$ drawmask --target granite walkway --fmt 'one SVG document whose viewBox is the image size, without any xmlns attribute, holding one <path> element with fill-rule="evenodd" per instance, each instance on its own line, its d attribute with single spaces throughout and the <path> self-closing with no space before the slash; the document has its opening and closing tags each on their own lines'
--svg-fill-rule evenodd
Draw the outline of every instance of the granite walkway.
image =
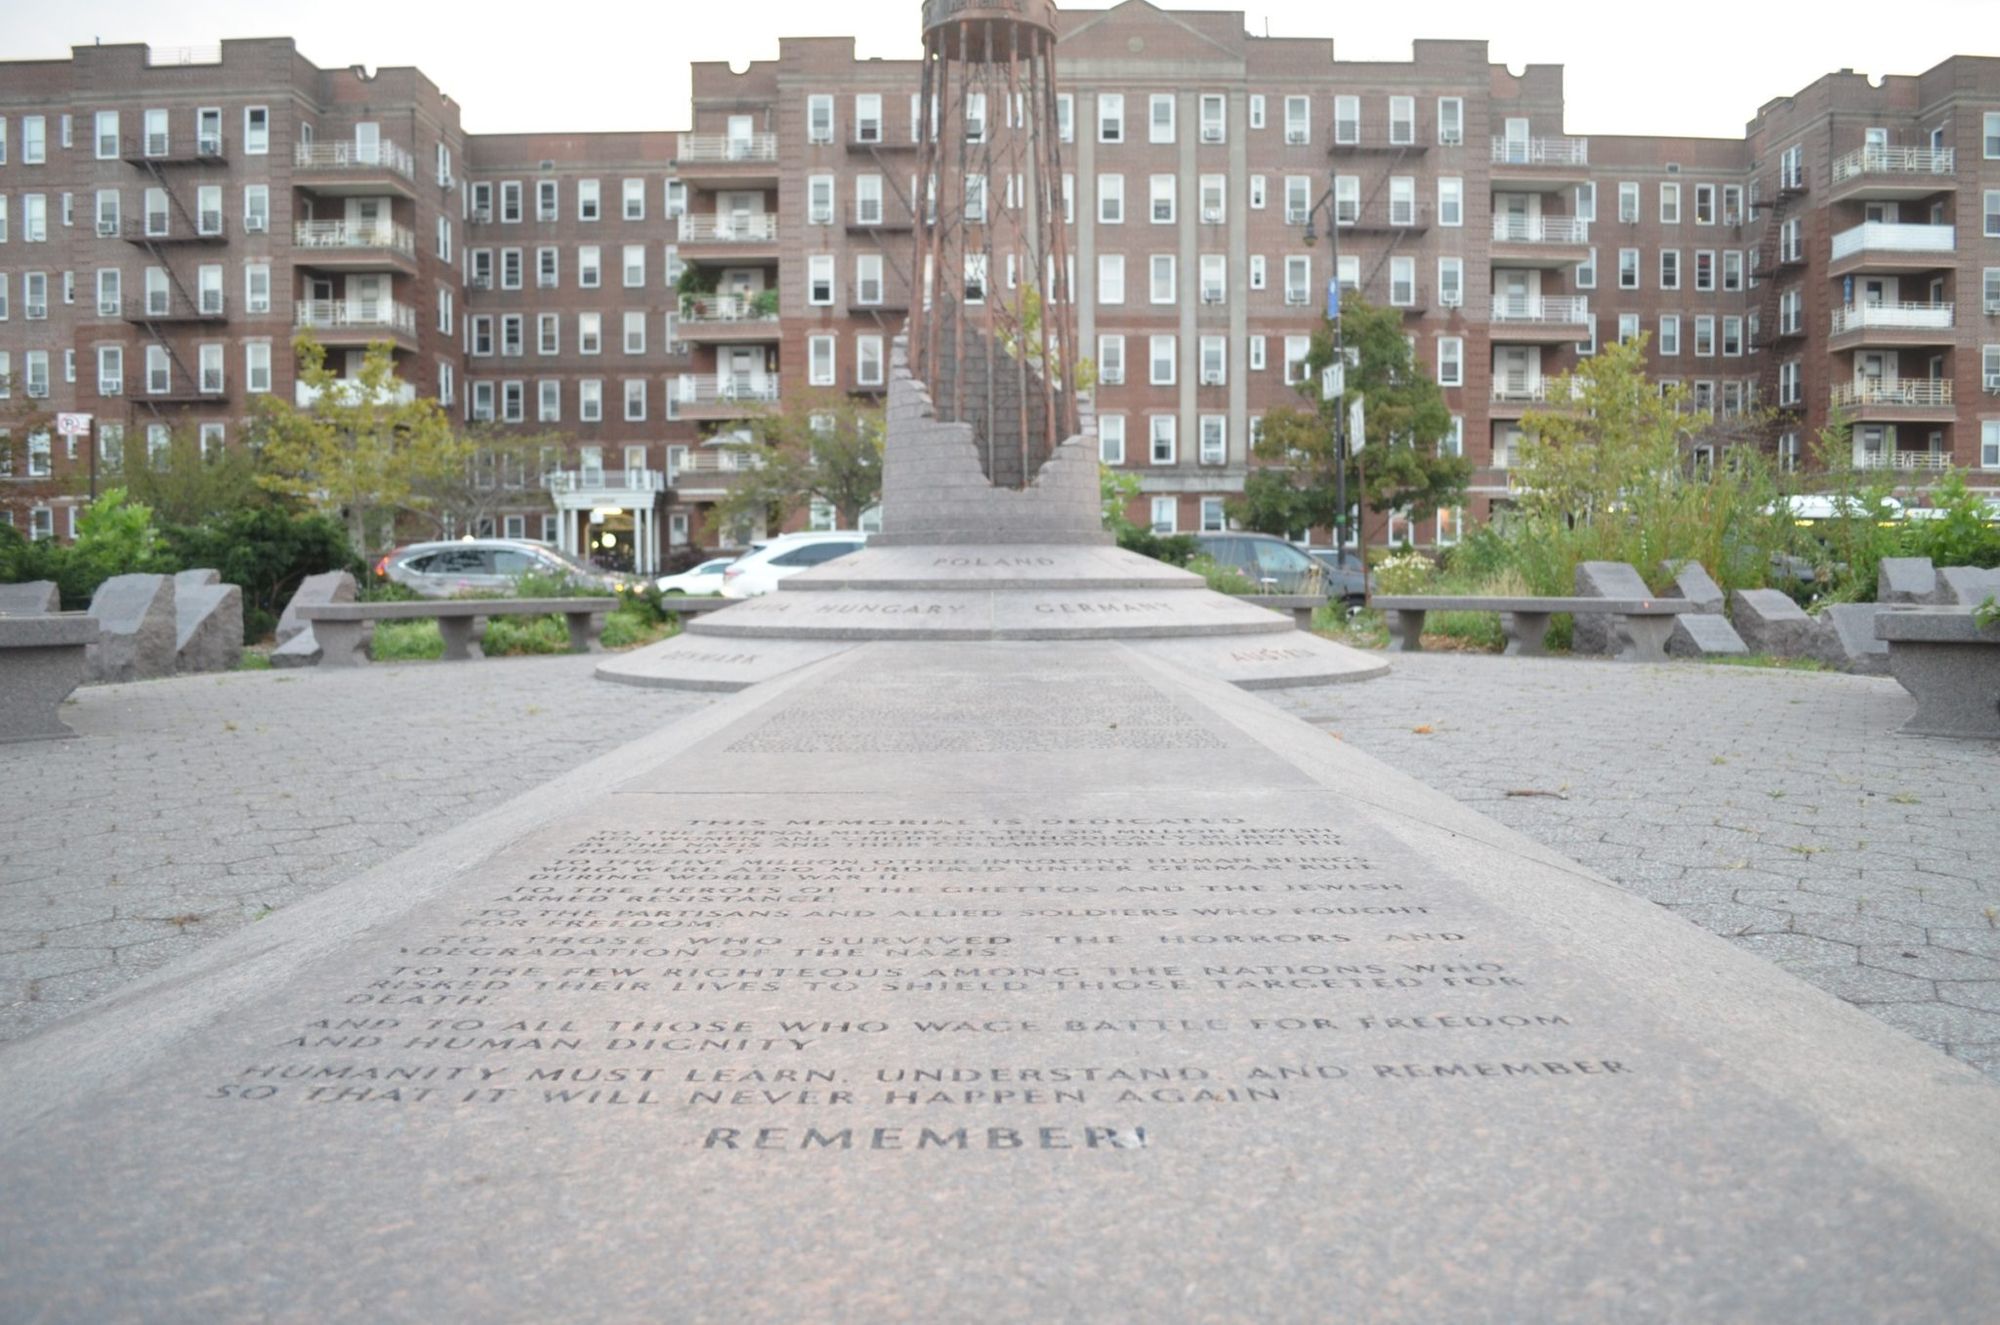
<svg viewBox="0 0 2000 1325">
<path fill-rule="evenodd" d="M 324 672 L 245 672 L 83 688 L 63 712 L 80 739 L 0 746 L 0 802 L 10 806 L 0 838 L 0 1041 L 16 1039 L 139 976 L 706 704 L 706 696 L 605 685 L 591 678 L 595 657 L 502 659 L 474 665 L 410 664 Z"/>
<path fill-rule="evenodd" d="M 1265 693 L 1265 698 L 1921 1038 L 2000 1077 L 2000 752 L 1990 744 L 1898 735 L 1911 702 L 1891 680 L 1688 664 L 1655 666 L 1441 654 L 1397 658 L 1391 677 L 1359 685 Z M 18 1038 L 122 983 L 707 703 L 705 696 L 594 683 L 588 659 L 554 658 L 460 667 L 415 664 L 341 673 L 247 673 L 85 689 L 65 712 L 80 741 L 0 748 L 0 794 L 17 810 L 0 845 L 0 1040 Z"/>
<path fill-rule="evenodd" d="M 1391 676 L 1361 686 L 1289 691 L 1270 696 L 1282 707 L 1787 970 L 1995 1076 L 2000 1076 L 2000 745 L 1898 734 L 1914 703 L 1892 679 L 1682 663 L 1655 666 L 1458 654 L 1398 656 Z"/>
</svg>

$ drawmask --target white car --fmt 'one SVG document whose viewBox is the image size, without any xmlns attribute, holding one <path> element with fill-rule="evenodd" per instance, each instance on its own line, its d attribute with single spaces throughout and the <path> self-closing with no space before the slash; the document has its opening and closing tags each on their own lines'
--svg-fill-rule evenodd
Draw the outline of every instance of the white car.
<svg viewBox="0 0 2000 1325">
<path fill-rule="evenodd" d="M 859 550 L 866 544 L 867 534 L 854 531 L 809 532 L 781 535 L 747 553 L 724 570 L 720 592 L 727 598 L 755 597 L 773 591 L 783 578 Z"/>
<path fill-rule="evenodd" d="M 739 558 L 733 555 L 709 559 L 685 571 L 657 579 L 657 587 L 664 594 L 705 595 L 713 596 L 721 593 L 723 572 Z"/>
</svg>

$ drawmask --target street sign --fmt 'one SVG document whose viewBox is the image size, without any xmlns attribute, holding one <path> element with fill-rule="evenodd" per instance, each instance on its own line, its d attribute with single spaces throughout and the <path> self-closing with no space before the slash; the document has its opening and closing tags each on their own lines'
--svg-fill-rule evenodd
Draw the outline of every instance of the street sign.
<svg viewBox="0 0 2000 1325">
<path fill-rule="evenodd" d="M 1344 365 L 1338 362 L 1327 365 L 1322 371 L 1320 382 L 1320 394 L 1322 400 L 1340 399 L 1344 394 Z"/>
<path fill-rule="evenodd" d="M 94 416 L 84 413 L 61 412 L 56 415 L 56 430 L 59 435 L 66 437 L 84 436 L 89 434 Z"/>
</svg>

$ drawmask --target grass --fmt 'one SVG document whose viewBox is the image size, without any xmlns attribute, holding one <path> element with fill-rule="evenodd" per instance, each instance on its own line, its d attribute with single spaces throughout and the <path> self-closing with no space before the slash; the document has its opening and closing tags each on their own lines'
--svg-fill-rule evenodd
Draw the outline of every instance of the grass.
<svg viewBox="0 0 2000 1325">
<path fill-rule="evenodd" d="M 482 650 L 490 657 L 542 656 L 569 652 L 569 638 L 566 623 L 559 614 L 537 617 L 491 617 L 482 641 Z M 443 643 L 435 620 L 378 621 L 370 655 L 378 662 L 435 660 L 442 657 Z M 607 650 L 623 650 L 650 644 L 680 633 L 678 618 L 656 623 L 644 612 L 620 610 L 607 617 L 600 641 Z"/>
<path fill-rule="evenodd" d="M 1825 663 L 1817 659 L 1801 658 L 1783 658 L 1770 655 L 1757 654 L 1740 656 L 1705 656 L 1698 660 L 1711 665 L 1758 669 L 1790 670 L 1808 672 L 1822 672 L 1830 670 Z"/>
<path fill-rule="evenodd" d="M 237 670 L 250 671 L 271 670 L 272 666 L 269 655 L 263 652 L 251 650 L 246 650 L 240 658 Z"/>
</svg>

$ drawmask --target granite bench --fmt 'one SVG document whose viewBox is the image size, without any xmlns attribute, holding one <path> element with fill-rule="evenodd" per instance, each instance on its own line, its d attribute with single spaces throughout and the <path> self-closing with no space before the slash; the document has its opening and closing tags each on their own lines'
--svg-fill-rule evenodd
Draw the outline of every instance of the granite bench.
<svg viewBox="0 0 2000 1325">
<path fill-rule="evenodd" d="M 1904 732 L 1966 738 L 2000 738 L 2000 623 L 1979 627 L 1971 610 L 1944 608 L 1905 608 L 1877 613 L 1874 623 L 1876 636 L 1888 644 L 1890 673 L 1917 702 L 1917 710 L 1902 726 Z"/>
<path fill-rule="evenodd" d="M 1288 612 L 1292 615 L 1297 629 L 1310 630 L 1313 616 L 1318 609 L 1326 605 L 1330 600 L 1326 594 L 1262 594 L 1258 595 L 1244 595 L 1241 600 L 1281 613 Z"/>
<path fill-rule="evenodd" d="M 83 613 L 0 616 L 0 743 L 70 737 L 75 734 L 58 718 L 59 707 L 86 675 L 86 648 L 99 640 L 101 626 L 95 618 Z"/>
<path fill-rule="evenodd" d="M 1585 597 L 1544 597 L 1376 595 L 1371 605 L 1384 612 L 1391 633 L 1390 650 L 1396 652 L 1421 651 L 1420 637 L 1428 611 L 1488 611 L 1500 614 L 1508 656 L 1538 656 L 1544 653 L 1543 639 L 1553 614 L 1608 614 L 1618 617 L 1625 644 L 1616 656 L 1621 661 L 1667 661 L 1665 648 L 1678 615 L 1696 611 L 1696 604 L 1684 599 L 1628 599 Z"/>
<path fill-rule="evenodd" d="M 388 620 L 436 620 L 444 643 L 444 660 L 459 661 L 484 657 L 478 640 L 484 631 L 486 617 L 564 615 L 568 626 L 571 653 L 597 652 L 604 617 L 622 604 L 613 597 L 522 598 L 517 599 L 452 599 L 396 602 L 308 604 L 298 607 L 297 618 L 310 623 L 323 651 L 322 666 L 343 667 L 364 665 L 369 661 L 364 645 L 364 624 Z"/>
</svg>

